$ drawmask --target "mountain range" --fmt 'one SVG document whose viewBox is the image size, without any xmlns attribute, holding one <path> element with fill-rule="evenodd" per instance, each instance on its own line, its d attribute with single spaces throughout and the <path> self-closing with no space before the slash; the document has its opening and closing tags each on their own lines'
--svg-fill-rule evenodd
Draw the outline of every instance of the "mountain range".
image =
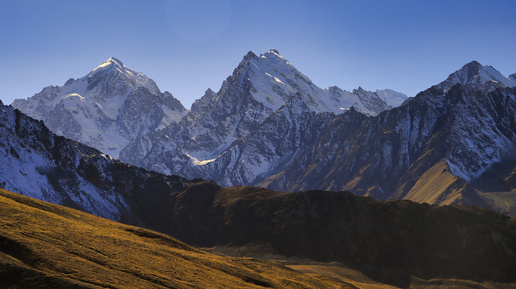
<svg viewBox="0 0 516 289">
<path fill-rule="evenodd" d="M 12 105 L 31 116 L 42 120 L 56 133 L 90 145 L 127 163 L 160 173 L 212 180 L 221 186 L 250 185 L 290 192 L 309 189 L 348 190 L 358 195 L 373 196 L 380 199 L 406 199 L 433 204 L 471 204 L 512 214 L 516 208 L 516 198 L 513 192 L 516 167 L 514 115 L 515 75 L 506 77 L 492 67 L 473 61 L 453 73 L 445 80 L 411 98 L 391 90 L 371 92 L 359 88 L 350 92 L 334 87 L 320 89 L 274 49 L 260 55 L 249 52 L 216 93 L 210 89 L 187 110 L 169 92 L 161 93 L 152 80 L 126 67 L 113 57 L 79 80 L 70 80 L 62 87 L 48 87 L 31 98 L 14 101 Z"/>
<path fill-rule="evenodd" d="M 210 90 L 187 111 L 178 108 L 178 121 L 162 115 L 157 126 L 149 126 L 119 151 L 121 160 L 126 156 L 155 161 L 141 167 L 119 161 L 104 152 L 55 133 L 44 122 L 0 103 L 0 187 L 30 197 L 78 209 L 130 225 L 135 225 L 165 233 L 195 246 L 214 248 L 218 252 L 249 252 L 244 254 L 337 263 L 370 276 L 371 279 L 405 288 L 423 279 L 424 286 L 433 286 L 436 277 L 456 285 L 457 279 L 471 280 L 476 287 L 509 287 L 516 281 L 516 228 L 514 217 L 474 207 L 431 205 L 471 204 L 513 214 L 516 163 L 513 157 L 516 127 L 514 75 L 506 79 L 492 68 L 471 61 L 445 81 L 401 102 L 398 96 L 385 101 L 385 95 L 394 92 L 369 92 L 359 89 L 348 93 L 337 88 L 319 89 L 274 50 L 259 56 L 249 52 L 217 93 Z M 143 258 L 130 265 L 112 252 L 93 251 L 79 238 L 105 222 L 1 190 L 0 205 L 17 210 L 3 215 L 0 234 L 0 282 L 16 286 L 16 278 L 10 278 L 13 272 L 25 272 L 38 284 L 77 283 L 77 272 L 51 259 L 60 250 L 90 261 L 114 258 L 121 262 L 113 274 L 128 272 L 137 277 L 134 282 L 176 282 L 156 276 Z M 59 108 L 76 107 L 77 121 L 90 116 L 88 103 L 97 105 L 96 116 L 87 125 L 97 125 L 110 103 L 88 77 L 70 81 L 62 87 L 47 88 L 45 90 L 65 91 L 63 87 L 76 85 L 81 88 L 70 94 L 55 95 Z M 159 105 L 159 91 L 118 75 L 122 63 L 112 58 L 88 75 L 109 71 L 98 81 L 106 92 L 123 86 L 127 100 L 138 91 L 149 91 L 137 97 L 148 96 L 164 115 L 171 115 L 171 106 Z M 106 236 L 132 249 L 147 238 L 173 247 L 159 250 L 189 250 L 187 246 L 149 230 L 122 227 L 91 239 L 101 242 Z M 215 267 L 233 276 L 242 276 L 236 281 L 277 288 L 285 280 L 241 270 L 242 261 Z M 61 223 L 82 221 L 89 224 L 86 231 L 74 231 L 74 244 L 57 246 L 64 235 Z M 36 224 L 39 219 L 14 223 L 15 217 L 34 214 L 34 208 L 52 213 L 38 212 L 42 222 L 50 218 L 56 225 Z M 123 117 L 110 118 L 110 133 L 120 129 Z M 57 250 L 37 253 L 38 242 L 45 241 Z M 200 255 L 185 257 L 197 265 L 206 263 Z M 346 107 L 351 96 L 361 100 L 360 105 Z M 87 99 L 79 93 L 96 95 L 98 102 Z M 171 173 L 175 168 L 182 176 L 168 175 L 153 170 Z M 398 108 L 386 104 L 398 98 Z M 228 186 L 233 183 L 252 184 L 257 186 Z M 353 194 L 376 197 L 377 199 L 405 199 L 384 201 Z M 16 102 L 28 105 L 34 98 Z M 56 116 L 65 111 L 53 108 Z M 43 93 L 34 99 L 44 101 Z M 371 108 L 384 107 L 376 113 Z"/>
<path fill-rule="evenodd" d="M 271 50 L 259 56 L 251 52 L 247 54 L 232 75 L 225 81 L 217 94 L 209 88 L 203 97 L 194 103 L 191 111 L 186 110 L 169 92 L 161 93 L 153 81 L 141 74 L 124 66 L 120 60 L 111 58 L 84 77 L 77 80 L 71 79 L 60 87 L 53 86 L 47 87 L 34 96 L 24 100 L 15 100 L 12 105 L 30 116 L 44 121 L 47 126 L 58 134 L 92 146 L 111 156 L 133 164 L 165 173 L 178 173 L 192 178 L 194 172 L 186 173 L 198 164 L 215 158 L 230 147 L 233 142 L 249 134 L 261 122 L 297 97 L 302 99 L 307 111 L 319 113 L 328 112 L 340 114 L 353 106 L 366 114 L 374 115 L 402 102 L 407 98 L 403 94 L 388 90 L 369 92 L 359 88 L 351 93 L 334 86 L 324 90 L 315 85 L 275 50 Z M 175 159 L 171 161 L 164 155 L 174 151 Z M 167 141 L 161 139 L 175 138 Z"/>
</svg>

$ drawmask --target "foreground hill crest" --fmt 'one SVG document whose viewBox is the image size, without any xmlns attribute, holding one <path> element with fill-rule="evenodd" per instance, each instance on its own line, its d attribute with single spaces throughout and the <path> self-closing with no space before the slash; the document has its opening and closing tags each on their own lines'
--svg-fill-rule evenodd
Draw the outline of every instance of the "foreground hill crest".
<svg viewBox="0 0 516 289">
<path fill-rule="evenodd" d="M 274 263 L 248 258 L 230 258 L 200 251 L 164 234 L 136 227 L 121 224 L 78 211 L 32 199 L 0 189 L 0 288 L 199 288 L 207 288 L 215 286 L 222 288 L 285 288 L 295 284 L 304 288 L 354 288 L 345 282 L 309 276 Z"/>
</svg>

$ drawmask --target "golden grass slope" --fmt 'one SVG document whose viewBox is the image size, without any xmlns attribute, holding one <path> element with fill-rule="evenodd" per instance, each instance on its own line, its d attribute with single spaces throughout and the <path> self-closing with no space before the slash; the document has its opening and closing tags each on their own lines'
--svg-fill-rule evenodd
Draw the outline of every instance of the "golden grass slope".
<svg viewBox="0 0 516 289">
<path fill-rule="evenodd" d="M 404 199 L 405 199 L 421 203 L 447 205 L 453 204 L 459 200 L 462 196 L 462 192 L 466 183 L 462 180 L 456 177 L 450 173 L 445 161 L 441 160 L 429 169 L 419 178 L 415 184 L 405 196 Z"/>
<path fill-rule="evenodd" d="M 40 201 L 0 189 L 0 288 L 264 288 L 353 288 L 353 286 L 339 280 L 307 275 L 274 263 L 247 258 L 233 258 L 215 255 L 195 249 L 166 235 L 136 227 L 125 225 L 75 210 Z"/>
</svg>

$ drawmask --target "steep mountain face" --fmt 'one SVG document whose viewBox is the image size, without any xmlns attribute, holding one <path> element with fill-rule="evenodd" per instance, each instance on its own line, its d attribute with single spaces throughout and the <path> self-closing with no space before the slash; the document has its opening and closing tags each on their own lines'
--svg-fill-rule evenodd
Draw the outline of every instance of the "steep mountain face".
<svg viewBox="0 0 516 289">
<path fill-rule="evenodd" d="M 278 173 L 288 166 L 295 157 L 322 134 L 320 129 L 327 126 L 334 117 L 334 113 L 316 113 L 309 109 L 302 94 L 298 93 L 289 100 L 282 107 L 262 121 L 256 128 L 247 135 L 235 141 L 222 153 L 217 157 L 211 160 L 197 163 L 192 166 L 187 166 L 181 170 L 179 174 L 195 178 L 204 178 L 216 181 L 219 185 L 230 186 L 234 184 L 251 184 L 258 183 L 272 174 Z"/>
<path fill-rule="evenodd" d="M 482 67 L 476 63 L 471 63 L 453 74 L 444 82 L 420 94 L 404 105 L 368 119 L 355 112 L 349 112 L 335 118 L 318 141 L 306 150 L 286 169 L 279 174 L 271 177 L 263 183 L 273 189 L 291 191 L 313 189 L 349 190 L 360 195 L 370 195 L 381 199 L 394 198 L 404 198 L 422 202 L 444 204 L 459 203 L 489 206 L 468 183 L 478 178 L 495 164 L 516 158 L 516 87 L 499 87 L 493 90 L 492 85 L 496 80 L 501 86 L 505 82 L 494 72 L 489 75 L 497 77 L 479 79 L 478 75 L 488 75 L 482 72 L 471 73 L 471 66 Z M 468 77 L 466 83 L 456 75 Z"/>
<path fill-rule="evenodd" d="M 275 50 L 271 50 L 259 56 L 251 52 L 246 55 L 230 77 L 225 80 L 218 94 L 208 89 L 204 96 L 193 104 L 191 112 L 182 119 L 178 126 L 172 125 L 159 132 L 150 133 L 137 139 L 126 147 L 120 154 L 120 160 L 152 170 L 192 178 L 200 177 L 213 180 L 224 185 L 244 185 L 256 183 L 273 173 L 277 173 L 287 166 L 296 155 L 315 140 L 334 115 L 342 113 L 352 108 L 368 115 L 375 115 L 382 111 L 392 108 L 376 93 L 366 91 L 360 88 L 351 93 L 335 87 L 320 89 Z M 384 99 L 394 100 L 403 97 L 401 94 L 385 90 Z"/>
<path fill-rule="evenodd" d="M 133 217 L 136 211 L 144 208 L 147 201 L 142 201 L 142 198 L 149 198 L 157 191 L 162 190 L 170 192 L 183 187 L 185 180 L 178 177 L 166 176 L 155 173 L 151 173 L 135 167 L 131 167 L 104 154 L 95 149 L 54 134 L 41 121 L 37 121 L 29 117 L 9 106 L 0 105 L 0 168 L 0 187 L 39 199 L 76 208 L 104 217 L 120 221 L 137 222 Z"/>
<path fill-rule="evenodd" d="M 58 134 L 94 147 L 114 157 L 118 157 L 120 150 L 137 137 L 178 122 L 187 112 L 183 105 L 168 92 L 161 93 L 154 82 L 142 74 L 125 67 L 121 61 L 114 58 L 110 58 L 84 77 L 77 79 L 70 79 L 62 87 L 56 86 L 50 86 L 45 88 L 39 93 L 25 100 L 18 99 L 13 102 L 13 106 L 30 116 L 44 121 L 47 126 Z"/>
</svg>

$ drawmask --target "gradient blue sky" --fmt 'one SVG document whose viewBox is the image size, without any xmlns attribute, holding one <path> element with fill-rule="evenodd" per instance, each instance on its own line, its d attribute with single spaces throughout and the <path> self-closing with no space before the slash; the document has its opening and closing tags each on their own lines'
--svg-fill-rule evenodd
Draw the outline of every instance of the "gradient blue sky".
<svg viewBox="0 0 516 289">
<path fill-rule="evenodd" d="M 230 75 L 245 54 L 250 50 L 258 54 L 274 48 L 321 88 L 335 85 L 349 91 L 360 86 L 368 90 L 391 88 L 411 96 L 441 81 L 468 62 L 476 60 L 485 65 L 492 65 L 506 76 L 516 72 L 516 0 L 482 1 L 469 0 L 465 1 L 377 1 L 357 0 L 323 1 L 264 1 L 230 0 L 180 1 L 164 0 L 134 1 L 126 0 L 52 1 L 0 0 L 0 99 L 8 105 L 16 98 L 27 98 L 49 85 L 63 85 L 68 79 L 81 77 L 112 56 L 122 60 L 126 66 L 143 73 L 154 80 L 162 91 L 168 90 L 188 108 L 208 88 L 218 91 L 223 80 Z"/>
</svg>

